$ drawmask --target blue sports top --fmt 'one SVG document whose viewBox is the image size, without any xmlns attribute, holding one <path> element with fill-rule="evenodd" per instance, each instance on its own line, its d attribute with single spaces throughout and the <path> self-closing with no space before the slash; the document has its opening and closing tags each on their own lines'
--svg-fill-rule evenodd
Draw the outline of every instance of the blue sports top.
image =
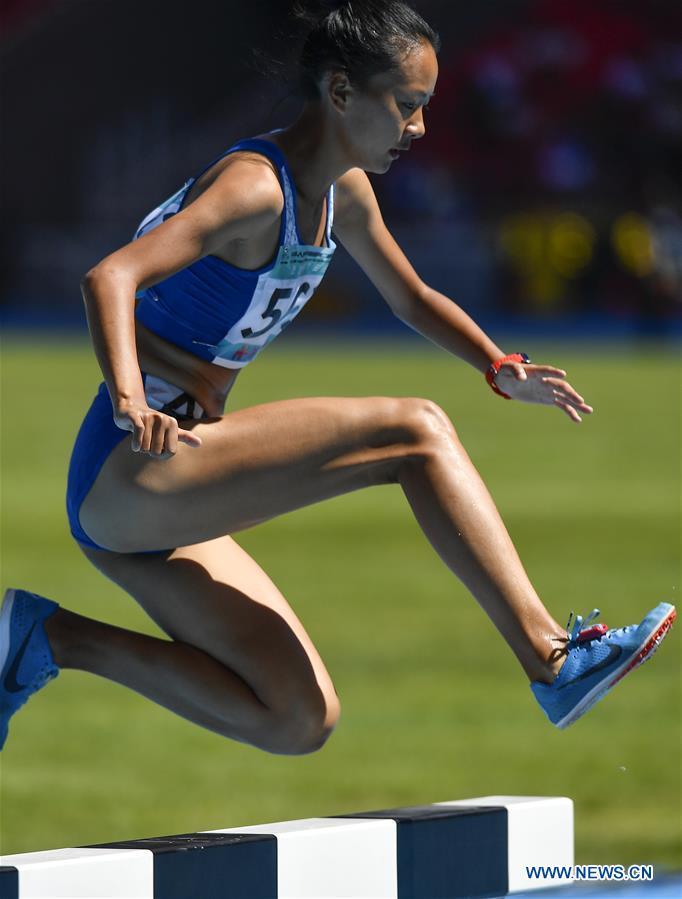
<svg viewBox="0 0 682 899">
<path fill-rule="evenodd" d="M 238 268 L 213 255 L 208 255 L 138 294 L 136 318 L 154 333 L 193 354 L 223 367 L 238 369 L 247 364 L 290 323 L 311 297 L 325 274 L 336 247 L 331 235 L 333 218 L 334 188 L 332 184 L 327 195 L 325 246 L 318 247 L 302 244 L 297 226 L 295 185 L 286 160 L 280 149 L 268 140 L 254 138 L 239 141 L 205 167 L 199 175 L 187 181 L 182 188 L 149 214 L 141 223 L 133 237 L 138 238 L 181 210 L 186 196 L 197 179 L 222 158 L 237 151 L 254 151 L 269 158 L 277 167 L 284 196 L 278 251 L 274 260 L 267 266 L 254 270 Z"/>
</svg>

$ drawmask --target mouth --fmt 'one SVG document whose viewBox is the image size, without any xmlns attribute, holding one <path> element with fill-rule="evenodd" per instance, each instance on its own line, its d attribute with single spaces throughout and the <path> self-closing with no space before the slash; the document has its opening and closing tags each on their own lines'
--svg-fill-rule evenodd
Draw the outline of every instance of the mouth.
<svg viewBox="0 0 682 899">
<path fill-rule="evenodd" d="M 392 159 L 397 159 L 401 153 L 409 150 L 409 147 L 401 147 L 397 148 L 390 148 L 389 153 Z"/>
</svg>

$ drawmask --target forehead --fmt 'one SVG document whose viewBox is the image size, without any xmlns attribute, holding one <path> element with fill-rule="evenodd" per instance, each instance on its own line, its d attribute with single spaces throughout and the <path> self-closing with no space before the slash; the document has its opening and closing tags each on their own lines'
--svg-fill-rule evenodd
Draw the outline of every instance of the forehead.
<svg viewBox="0 0 682 899">
<path fill-rule="evenodd" d="M 400 54 L 398 66 L 386 72 L 379 73 L 371 78 L 370 85 L 374 90 L 381 91 L 400 89 L 418 94 L 431 95 L 434 91 L 438 73 L 437 57 L 432 45 L 424 39 L 408 48 Z"/>
</svg>

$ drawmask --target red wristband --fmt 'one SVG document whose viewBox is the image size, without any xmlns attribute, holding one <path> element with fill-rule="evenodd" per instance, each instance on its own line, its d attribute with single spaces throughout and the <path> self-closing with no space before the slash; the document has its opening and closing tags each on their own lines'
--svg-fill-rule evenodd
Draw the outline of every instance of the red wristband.
<svg viewBox="0 0 682 899">
<path fill-rule="evenodd" d="M 503 357 L 491 363 L 486 371 L 485 376 L 487 382 L 495 392 L 506 399 L 511 399 L 511 397 L 498 388 L 494 380 L 502 364 L 509 361 L 513 362 L 530 363 L 530 359 L 526 353 L 515 353 Z"/>
</svg>

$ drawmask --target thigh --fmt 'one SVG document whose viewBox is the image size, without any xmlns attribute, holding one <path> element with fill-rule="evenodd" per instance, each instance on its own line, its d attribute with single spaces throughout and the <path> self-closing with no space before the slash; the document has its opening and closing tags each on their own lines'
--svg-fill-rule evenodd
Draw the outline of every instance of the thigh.
<svg viewBox="0 0 682 899">
<path fill-rule="evenodd" d="M 181 547 L 158 555 L 121 554 L 82 547 L 83 552 L 100 571 L 130 594 L 156 623 L 173 639 L 188 643 L 208 653 L 242 678 L 268 708 L 289 713 L 298 701 L 307 708 L 325 703 L 331 720 L 338 715 L 338 702 L 332 681 L 310 637 L 284 597 L 262 569 L 231 537 L 225 536 L 205 543 Z"/>
<path fill-rule="evenodd" d="M 211 422 L 182 422 L 200 436 L 203 444 L 198 449 L 180 443 L 176 456 L 162 461 L 131 451 L 129 438 L 112 451 L 80 509 L 80 521 L 87 534 L 100 546 L 127 553 L 198 543 L 245 528 L 301 506 L 374 483 L 384 483 L 394 479 L 396 463 L 415 450 L 416 419 L 427 414 L 428 401 L 380 397 L 374 398 L 310 398 L 278 402 L 236 411 Z"/>
</svg>

